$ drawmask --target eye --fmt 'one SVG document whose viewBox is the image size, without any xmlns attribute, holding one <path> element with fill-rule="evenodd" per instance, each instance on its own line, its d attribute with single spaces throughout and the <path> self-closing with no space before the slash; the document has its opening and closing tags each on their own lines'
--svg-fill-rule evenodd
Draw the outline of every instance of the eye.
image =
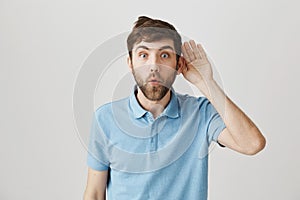
<svg viewBox="0 0 300 200">
<path fill-rule="evenodd" d="M 161 54 L 161 57 L 164 58 L 168 58 L 169 56 L 169 54 L 168 53 L 165 53 Z"/>
<path fill-rule="evenodd" d="M 146 55 L 148 54 L 143 53 L 139 54 L 139 57 L 142 58 L 146 58 L 148 56 Z"/>
</svg>

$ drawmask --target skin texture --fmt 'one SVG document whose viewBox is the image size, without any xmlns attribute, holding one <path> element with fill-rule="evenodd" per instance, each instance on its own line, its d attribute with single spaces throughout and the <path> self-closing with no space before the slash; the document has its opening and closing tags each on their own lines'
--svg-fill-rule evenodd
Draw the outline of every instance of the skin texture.
<svg viewBox="0 0 300 200">
<path fill-rule="evenodd" d="M 88 176 L 86 189 L 84 193 L 84 200 L 105 200 L 106 198 L 106 185 L 108 177 L 108 171 L 99 171 L 89 168 L 88 171 Z"/>
<path fill-rule="evenodd" d="M 230 149 L 246 155 L 255 155 L 265 147 L 266 141 L 264 137 L 260 131 L 247 115 L 236 105 L 229 98 L 213 78 L 213 71 L 211 65 L 208 60 L 205 52 L 200 44 L 196 44 L 193 40 L 183 43 L 182 48 L 183 55 L 176 63 L 176 55 L 174 49 L 174 44 L 172 40 L 166 39 L 151 43 L 143 42 L 134 45 L 132 53 L 132 59 L 128 58 L 128 65 L 139 87 L 137 94 L 138 101 L 143 108 L 151 112 L 154 118 L 161 114 L 170 100 L 171 95 L 169 89 L 173 83 L 176 75 L 183 74 L 185 79 L 196 86 L 208 99 L 218 112 L 225 123 L 226 127 L 221 133 L 218 138 L 218 142 Z M 88 176 L 88 182 L 85 194 L 85 200 L 101 200 L 105 199 L 105 191 L 108 173 L 107 171 L 98 171 L 89 169 Z"/>
<path fill-rule="evenodd" d="M 177 73 L 176 68 L 176 60 L 174 63 L 174 58 L 176 58 L 176 53 L 175 53 L 173 45 L 168 45 L 173 42 L 170 40 L 163 40 L 159 43 L 152 43 L 142 42 L 136 46 L 133 50 L 133 57 L 135 68 L 131 67 L 132 73 L 136 81 L 144 96 L 148 99 L 152 101 L 158 101 L 162 99 L 166 94 L 168 92 L 174 81 Z M 158 49 L 158 51 L 155 50 Z"/>
<path fill-rule="evenodd" d="M 138 44 L 134 45 L 132 53 L 132 60 L 128 59 L 128 64 L 131 71 L 136 80 L 141 80 L 136 83 L 143 86 L 138 88 L 137 99 L 141 106 L 145 109 L 151 112 L 155 119 L 164 109 L 168 103 L 170 99 L 170 91 L 169 89 L 173 83 L 178 72 L 176 69 L 177 66 L 175 49 L 174 46 L 173 41 L 169 39 L 166 39 L 155 42 L 148 43 L 143 41 Z M 152 80 L 157 80 L 154 82 L 150 81 Z M 150 96 L 155 98 L 147 98 Z"/>
</svg>

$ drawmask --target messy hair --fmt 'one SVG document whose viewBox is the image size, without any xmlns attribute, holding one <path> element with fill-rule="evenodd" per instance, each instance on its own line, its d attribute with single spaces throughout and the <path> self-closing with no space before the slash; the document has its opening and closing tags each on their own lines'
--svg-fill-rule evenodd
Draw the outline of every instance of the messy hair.
<svg viewBox="0 0 300 200">
<path fill-rule="evenodd" d="M 136 22 L 135 23 L 131 33 L 129 35 L 127 39 L 127 47 L 130 59 L 132 59 L 132 50 L 134 45 L 141 42 L 141 41 L 150 42 L 158 41 L 164 39 L 169 39 L 173 40 L 176 53 L 177 62 L 181 54 L 181 48 L 182 42 L 181 37 L 173 25 L 172 25 L 167 22 L 160 20 L 156 19 L 152 19 L 148 17 L 144 16 L 140 16 Z"/>
</svg>

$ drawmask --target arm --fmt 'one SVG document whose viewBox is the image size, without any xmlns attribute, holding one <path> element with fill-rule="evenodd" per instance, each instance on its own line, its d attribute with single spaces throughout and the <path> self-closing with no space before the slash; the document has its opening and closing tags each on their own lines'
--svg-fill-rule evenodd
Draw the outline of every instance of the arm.
<svg viewBox="0 0 300 200">
<path fill-rule="evenodd" d="M 231 149 L 247 155 L 253 155 L 262 150 L 265 146 L 266 141 L 263 135 L 251 120 L 239 107 L 235 105 L 219 86 L 213 78 L 213 74 L 211 66 L 203 49 L 200 44 L 196 45 L 194 41 L 190 41 L 189 43 L 185 42 L 182 47 L 183 55 L 184 56 L 181 60 L 181 72 L 185 78 L 197 87 L 208 99 L 215 108 L 225 123 L 226 127 L 221 133 L 218 138 L 218 142 L 226 146 Z"/>
<path fill-rule="evenodd" d="M 108 175 L 108 171 L 99 171 L 89 168 L 88 171 L 88 177 L 86 189 L 84 195 L 84 200 L 105 200 L 106 198 L 106 188 Z"/>
</svg>

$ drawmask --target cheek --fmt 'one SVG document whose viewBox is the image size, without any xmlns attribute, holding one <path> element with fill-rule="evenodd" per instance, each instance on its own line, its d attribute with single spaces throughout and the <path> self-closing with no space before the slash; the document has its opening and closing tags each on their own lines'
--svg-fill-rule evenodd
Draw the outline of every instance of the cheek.
<svg viewBox="0 0 300 200">
<path fill-rule="evenodd" d="M 145 70 L 146 70 L 146 64 L 140 60 L 136 59 L 137 60 L 133 60 L 132 63 L 133 67 L 138 70 L 140 71 Z"/>
<path fill-rule="evenodd" d="M 164 66 L 163 64 L 160 68 L 160 72 L 164 74 L 172 74 L 176 72 L 177 72 L 176 69 L 176 62 L 171 62 L 167 64 L 166 62 Z"/>
<path fill-rule="evenodd" d="M 165 63 L 166 65 L 167 67 L 168 65 L 169 70 L 176 70 L 176 64 L 177 64 L 176 60 L 173 60 L 173 59 Z"/>
<path fill-rule="evenodd" d="M 142 80 L 145 80 L 146 79 L 148 75 L 145 70 L 144 68 L 146 67 L 141 66 L 139 67 L 134 67 L 134 75 L 138 78 Z"/>
</svg>

